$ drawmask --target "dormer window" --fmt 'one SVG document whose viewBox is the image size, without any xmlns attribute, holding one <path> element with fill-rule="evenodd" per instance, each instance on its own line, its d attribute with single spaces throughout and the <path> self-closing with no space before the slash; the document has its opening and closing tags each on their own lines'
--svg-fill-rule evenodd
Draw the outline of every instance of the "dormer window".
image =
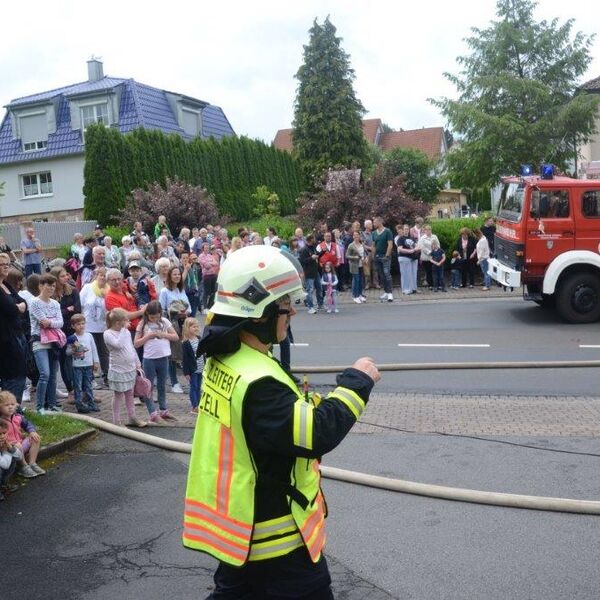
<svg viewBox="0 0 600 600">
<path fill-rule="evenodd" d="M 47 147 L 48 133 L 48 123 L 47 114 L 45 110 L 21 114 L 18 116 L 19 122 L 19 128 L 22 147 L 23 151 L 27 152 L 41 150 Z"/>
<path fill-rule="evenodd" d="M 107 125 L 109 124 L 108 113 L 108 106 L 106 102 L 102 103 L 85 105 L 80 105 L 81 115 L 81 124 L 84 131 L 89 125 L 97 123 Z"/>
<path fill-rule="evenodd" d="M 198 110 L 194 110 L 183 106 L 181 111 L 182 117 L 182 121 L 181 125 L 183 129 L 186 133 L 195 137 L 200 135 L 201 131 L 201 112 Z"/>
</svg>

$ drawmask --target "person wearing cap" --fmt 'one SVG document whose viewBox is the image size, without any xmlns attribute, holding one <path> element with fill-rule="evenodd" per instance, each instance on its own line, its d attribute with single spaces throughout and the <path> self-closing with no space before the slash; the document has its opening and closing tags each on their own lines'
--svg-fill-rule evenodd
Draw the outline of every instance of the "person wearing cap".
<svg viewBox="0 0 600 600">
<path fill-rule="evenodd" d="M 215 587 L 210 599 L 259 598 L 332 599 L 331 580 L 323 550 L 326 538 L 324 521 L 328 510 L 320 487 L 319 459 L 340 443 L 363 412 L 374 384 L 381 377 L 371 358 L 363 357 L 337 376 L 337 387 L 321 400 L 319 394 L 299 390 L 291 375 L 271 356 L 271 345 L 285 338 L 291 318 L 295 315 L 294 300 L 303 296 L 301 266 L 292 255 L 264 245 L 243 248 L 230 255 L 217 277 L 217 293 L 196 353 L 207 356 L 186 489 L 183 542 L 186 547 L 207 553 L 221 561 L 214 575 Z"/>
</svg>

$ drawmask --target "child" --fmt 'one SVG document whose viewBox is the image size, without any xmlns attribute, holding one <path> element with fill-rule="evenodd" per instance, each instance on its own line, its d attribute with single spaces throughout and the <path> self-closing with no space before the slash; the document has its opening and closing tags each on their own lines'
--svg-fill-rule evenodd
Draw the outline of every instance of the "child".
<svg viewBox="0 0 600 600">
<path fill-rule="evenodd" d="M 17 486 L 9 484 L 10 478 L 16 469 L 17 462 L 22 459 L 22 453 L 17 447 L 8 441 L 8 433 L 9 423 L 4 419 L 0 418 L 0 502 L 6 499 L 4 493 L 16 491 Z"/>
<path fill-rule="evenodd" d="M 46 473 L 36 462 L 41 444 L 41 439 L 34 426 L 26 419 L 21 415 L 16 413 L 17 405 L 16 397 L 10 392 L 3 390 L 0 394 L 0 419 L 6 420 L 8 424 L 8 428 L 6 439 L 9 445 L 13 445 L 21 451 L 21 456 L 18 461 L 19 465 L 18 474 L 25 478 L 32 478 Z"/>
<path fill-rule="evenodd" d="M 128 267 L 129 276 L 126 281 L 130 292 L 134 297 L 138 307 L 146 305 L 152 300 L 157 300 L 157 293 L 153 282 L 148 278 L 146 274 L 142 272 L 141 265 L 139 261 L 132 260 L 129 264 Z"/>
<path fill-rule="evenodd" d="M 74 334 L 68 337 L 69 347 L 66 352 L 71 353 L 73 360 L 73 377 L 75 405 L 79 413 L 100 412 L 96 404 L 92 384 L 95 372 L 99 367 L 99 358 L 95 342 L 91 333 L 86 331 L 86 321 L 83 314 L 76 314 L 71 317 L 71 325 L 74 330 Z M 85 393 L 87 406 L 82 402 L 82 393 Z"/>
<path fill-rule="evenodd" d="M 141 365 L 131 339 L 131 335 L 128 329 L 129 319 L 127 311 L 117 307 L 107 314 L 107 329 L 103 334 L 104 341 L 109 351 L 109 366 L 108 379 L 109 389 L 113 390 L 114 396 L 112 407 L 114 425 L 121 425 L 120 416 L 121 402 L 125 403 L 128 416 L 128 425 L 139 427 L 145 427 L 146 423 L 137 419 L 135 413 L 133 393 L 137 371 Z"/>
<path fill-rule="evenodd" d="M 434 292 L 442 291 L 443 292 L 447 292 L 444 280 L 444 264 L 446 260 L 445 254 L 438 242 L 434 239 L 431 244 L 431 251 L 430 258 L 432 266 L 432 271 Z"/>
<path fill-rule="evenodd" d="M 327 314 L 333 312 L 337 313 L 340 311 L 337 307 L 337 291 L 338 279 L 336 275 L 335 270 L 331 262 L 326 262 L 324 266 L 324 271 L 321 279 L 321 283 L 323 288 L 325 300 L 327 308 Z"/>
<path fill-rule="evenodd" d="M 166 396 L 166 381 L 171 353 L 171 342 L 178 340 L 178 335 L 168 319 L 162 317 L 162 307 L 158 301 L 154 300 L 147 304 L 143 317 L 136 328 L 134 344 L 135 348 L 143 347 L 143 366 L 146 377 L 153 383 L 156 379 L 157 397 L 160 411 L 156 410 L 152 397 L 144 398 L 152 423 L 159 423 L 164 419 L 176 420 L 168 411 Z"/>
<path fill-rule="evenodd" d="M 182 334 L 183 338 L 183 372 L 190 384 L 189 397 L 192 408 L 190 413 L 198 413 L 198 408 L 202 378 L 202 373 L 204 366 L 204 359 L 203 355 L 197 356 L 196 352 L 198 347 L 201 328 L 199 322 L 194 318 L 189 317 L 184 321 Z"/>
<path fill-rule="evenodd" d="M 455 249 L 452 254 L 451 263 L 451 289 L 455 290 L 460 289 L 462 268 L 461 267 L 461 260 L 459 252 Z"/>
</svg>

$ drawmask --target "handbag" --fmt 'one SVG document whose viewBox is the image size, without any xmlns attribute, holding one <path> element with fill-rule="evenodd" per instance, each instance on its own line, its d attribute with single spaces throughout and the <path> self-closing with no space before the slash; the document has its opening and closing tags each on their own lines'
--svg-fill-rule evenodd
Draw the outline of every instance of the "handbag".
<svg viewBox="0 0 600 600">
<path fill-rule="evenodd" d="M 141 368 L 137 370 L 136 375 L 134 386 L 134 396 L 140 398 L 150 397 L 152 392 L 152 384 L 150 380 L 146 377 L 144 372 Z"/>
</svg>

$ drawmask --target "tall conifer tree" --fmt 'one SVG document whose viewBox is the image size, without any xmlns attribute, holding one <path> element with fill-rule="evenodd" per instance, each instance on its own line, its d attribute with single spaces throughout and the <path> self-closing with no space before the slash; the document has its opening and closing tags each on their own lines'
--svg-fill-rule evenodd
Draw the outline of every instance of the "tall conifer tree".
<svg viewBox="0 0 600 600">
<path fill-rule="evenodd" d="M 350 56 L 341 48 L 341 38 L 336 36 L 336 29 L 328 17 L 321 26 L 316 19 L 311 29 L 309 43 L 304 46 L 304 61 L 297 73 L 298 84 L 293 125 L 293 137 L 294 149 L 309 176 L 319 176 L 323 170 L 332 167 L 362 166 L 367 158 L 367 144 L 362 132 L 361 119 L 366 111 L 353 89 L 354 71 L 350 65 Z"/>
</svg>

